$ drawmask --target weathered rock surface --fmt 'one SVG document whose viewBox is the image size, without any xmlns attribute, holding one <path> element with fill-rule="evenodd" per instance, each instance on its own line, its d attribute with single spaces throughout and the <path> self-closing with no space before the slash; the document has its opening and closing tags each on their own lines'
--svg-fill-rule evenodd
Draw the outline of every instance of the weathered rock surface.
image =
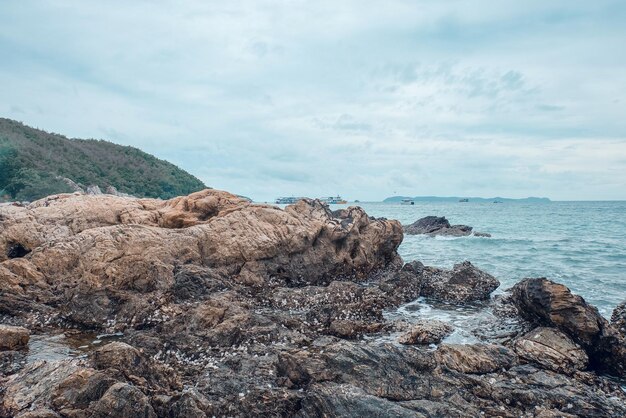
<svg viewBox="0 0 626 418">
<path fill-rule="evenodd" d="M 470 262 L 467 261 L 457 264 L 450 270 L 428 267 L 423 270 L 423 275 L 421 291 L 421 295 L 444 301 L 457 302 L 468 302 L 488 299 L 490 295 L 500 284 L 498 280 L 492 276 L 476 268 Z"/>
<path fill-rule="evenodd" d="M 435 320 L 424 321 L 422 320 L 417 322 L 411 326 L 410 330 L 405 333 L 398 338 L 398 342 L 405 345 L 426 344 L 435 344 L 441 342 L 446 337 L 451 334 L 454 329 L 452 326 L 444 322 Z"/>
<path fill-rule="evenodd" d="M 29 333 L 28 329 L 22 327 L 12 326 L 0 324 L 0 350 L 18 350 L 23 348 L 27 346 L 29 339 Z"/>
<path fill-rule="evenodd" d="M 538 364 L 548 369 L 558 372 L 571 374 L 578 370 L 585 370 L 588 364 L 588 357 L 584 350 L 574 342 L 565 334 L 554 328 L 539 327 L 519 338 L 515 343 L 514 347 L 516 352 L 523 360 Z"/>
<path fill-rule="evenodd" d="M 585 350 L 588 356 L 592 367 L 609 371 L 624 377 L 626 370 L 626 342 L 623 336 L 602 317 L 596 308 L 588 304 L 582 297 L 572 294 L 566 286 L 551 281 L 544 278 L 526 279 L 513 287 L 513 298 L 520 312 L 528 318 L 540 324 L 555 327 L 562 331 Z"/>
<path fill-rule="evenodd" d="M 472 234 L 473 230 L 472 226 L 462 225 L 451 225 L 445 217 L 429 216 L 422 218 L 409 225 L 403 226 L 404 232 L 410 235 L 421 235 L 423 234 L 433 236 L 448 236 L 457 237 L 468 236 Z M 474 236 L 485 237 L 491 237 L 490 234 L 482 232 L 474 232 Z"/>
<path fill-rule="evenodd" d="M 331 213 L 317 201 L 305 200 L 284 209 L 254 204 L 224 192 L 210 190 L 166 201 L 99 195 L 58 195 L 26 205 L 0 205 L 0 323 L 26 326 L 32 334 L 31 349 L 0 351 L 0 417 L 149 417 L 274 416 L 297 417 L 332 416 L 464 417 L 469 416 L 626 416 L 626 396 L 617 384 L 599 374 L 601 355 L 572 336 L 587 316 L 574 318 L 572 323 L 549 316 L 555 306 L 544 306 L 547 298 L 499 297 L 489 307 L 497 319 L 523 323 L 502 340 L 497 332 L 477 331 L 484 343 L 467 345 L 407 346 L 393 341 L 399 328 L 384 312 L 424 296 L 458 304 L 487 299 L 499 282 L 466 262 L 448 270 L 427 267 L 418 262 L 403 264 L 396 251 L 403 234 L 398 222 L 372 218 L 356 207 Z M 31 358 L 39 335 L 64 333 L 88 336 L 91 342 L 44 361 Z M 446 325 L 429 323 L 409 334 L 412 341 L 436 342 L 449 332 Z M 615 356 L 607 339 L 613 327 L 602 324 L 604 352 Z M 538 334 L 528 333 L 528 324 L 552 327 Z M 590 360 L 587 364 L 577 344 L 585 351 Z M 112 337 L 97 334 L 123 332 Z M 519 317 L 527 309 L 529 319 Z M 486 301 L 472 306 L 488 306 Z"/>
</svg>

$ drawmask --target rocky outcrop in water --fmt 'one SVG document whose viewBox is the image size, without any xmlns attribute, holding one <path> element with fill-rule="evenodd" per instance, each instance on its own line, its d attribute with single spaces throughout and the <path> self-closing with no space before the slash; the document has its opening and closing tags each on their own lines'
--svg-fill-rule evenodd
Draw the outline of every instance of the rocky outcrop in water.
<svg viewBox="0 0 626 418">
<path fill-rule="evenodd" d="M 488 299 L 490 295 L 500 284 L 498 280 L 492 276 L 478 269 L 468 261 L 454 265 L 453 270 L 448 270 L 430 267 L 424 269 L 422 282 L 421 295 L 443 301 L 460 302 L 470 302 Z"/>
<path fill-rule="evenodd" d="M 624 376 L 626 372 L 626 341 L 616 328 L 610 325 L 608 321 L 601 316 L 596 308 L 588 304 L 582 297 L 572 294 L 568 288 L 563 285 L 541 278 L 527 279 L 517 284 L 513 289 L 513 298 L 521 313 L 530 320 L 540 324 L 555 327 L 566 334 L 586 351 L 594 368 L 611 372 L 620 376 Z"/>
<path fill-rule="evenodd" d="M 0 206 L 0 322 L 27 328 L 32 336 L 28 347 L 14 346 L 0 353 L 0 417 L 133 417 L 276 416 L 299 417 L 330 416 L 507 416 L 625 416 L 626 398 L 619 385 L 598 373 L 603 370 L 615 370 L 617 352 L 609 351 L 613 325 L 597 321 L 599 337 L 592 328 L 593 310 L 565 289 L 528 280 L 514 289 L 511 295 L 488 300 L 499 281 L 466 262 L 447 270 L 428 267 L 418 262 L 403 263 L 396 251 L 403 234 L 398 222 L 372 218 L 356 207 L 332 213 L 321 203 L 307 199 L 282 210 L 271 206 L 255 205 L 225 192 L 209 190 L 166 201 L 111 196 L 57 195 L 23 206 Z M 401 327 L 384 313 L 421 296 L 452 304 L 478 304 L 489 310 L 494 322 L 485 324 L 488 330 L 475 330 L 482 343 L 461 345 L 446 342 L 449 324 L 421 321 Z M 79 349 L 85 355 L 48 358 L 32 340 L 61 333 L 106 334 Z M 602 364 L 599 349 L 586 341 L 599 341 L 614 360 Z M 418 345 L 445 339 L 438 347 Z M 411 345 L 396 344 L 403 335 Z"/>
<path fill-rule="evenodd" d="M 451 225 L 445 217 L 428 216 L 418 220 L 412 224 L 403 227 L 405 233 L 411 235 L 420 235 L 422 234 L 432 236 L 443 236 L 460 237 L 472 235 L 473 228 L 471 226 L 463 225 Z M 474 235 L 480 237 L 491 237 L 490 234 L 482 232 L 474 232 Z"/>
</svg>

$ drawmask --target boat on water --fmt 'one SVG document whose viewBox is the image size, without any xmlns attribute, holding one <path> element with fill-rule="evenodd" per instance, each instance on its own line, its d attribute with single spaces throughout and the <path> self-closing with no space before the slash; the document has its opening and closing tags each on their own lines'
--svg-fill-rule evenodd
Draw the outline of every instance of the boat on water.
<svg viewBox="0 0 626 418">
<path fill-rule="evenodd" d="M 415 203 L 412 199 L 408 199 L 402 199 L 401 202 L 402 205 L 414 205 Z"/>
<path fill-rule="evenodd" d="M 467 198 L 463 198 L 458 200 L 462 203 L 469 202 L 469 199 Z"/>
<path fill-rule="evenodd" d="M 275 201 L 276 204 L 294 204 L 300 200 L 305 198 L 301 197 L 277 197 Z"/>
<path fill-rule="evenodd" d="M 338 195 L 339 196 L 331 197 L 325 197 L 319 198 L 320 201 L 327 204 L 347 204 L 348 202 L 340 196 Z"/>
</svg>

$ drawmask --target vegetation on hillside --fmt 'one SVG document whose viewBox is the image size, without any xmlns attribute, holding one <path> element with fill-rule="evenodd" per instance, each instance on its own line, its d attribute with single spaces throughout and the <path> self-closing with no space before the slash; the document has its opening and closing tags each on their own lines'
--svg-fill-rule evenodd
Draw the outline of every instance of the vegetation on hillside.
<svg viewBox="0 0 626 418">
<path fill-rule="evenodd" d="M 206 188 L 200 180 L 172 164 L 130 146 L 123 146 L 100 140 L 69 139 L 61 135 L 44 132 L 8 119 L 0 118 L 0 196 L 14 200 L 24 200 L 31 201 L 52 194 L 73 191 L 61 178 L 68 178 L 83 186 L 98 185 L 103 191 L 109 186 L 114 186 L 118 191 L 140 197 L 157 197 L 165 199 L 180 195 L 184 195 Z"/>
</svg>

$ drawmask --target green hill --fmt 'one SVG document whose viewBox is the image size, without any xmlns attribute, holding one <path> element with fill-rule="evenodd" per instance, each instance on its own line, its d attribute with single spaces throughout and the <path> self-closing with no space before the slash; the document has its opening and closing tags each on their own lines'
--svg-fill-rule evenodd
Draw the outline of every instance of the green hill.
<svg viewBox="0 0 626 418">
<path fill-rule="evenodd" d="M 206 188 L 200 180 L 170 163 L 159 159 L 136 148 L 118 145 L 104 140 L 69 139 L 63 136 L 32 128 L 16 121 L 0 118 L 0 199 L 23 200 L 31 201 L 52 194 L 74 191 L 60 178 L 68 178 L 82 186 L 97 185 L 104 191 L 109 185 L 115 187 L 118 191 L 140 197 L 156 197 L 165 199 L 180 195 L 184 195 Z"/>
</svg>

